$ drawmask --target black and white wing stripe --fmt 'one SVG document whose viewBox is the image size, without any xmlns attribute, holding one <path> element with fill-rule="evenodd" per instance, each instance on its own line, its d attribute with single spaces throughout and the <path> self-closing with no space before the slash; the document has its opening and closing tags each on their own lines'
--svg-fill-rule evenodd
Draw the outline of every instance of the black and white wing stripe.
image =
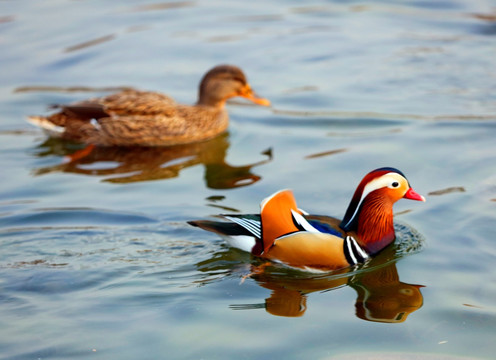
<svg viewBox="0 0 496 360">
<path fill-rule="evenodd" d="M 245 218 L 241 217 L 224 215 L 225 218 L 239 225 L 250 232 L 252 235 L 259 239 L 261 239 L 261 222 L 253 219 Z"/>
<path fill-rule="evenodd" d="M 223 215 L 223 217 L 237 224 L 246 230 L 251 234 L 260 240 L 262 236 L 262 229 L 261 220 L 258 218 L 256 218 L 232 215 Z M 310 224 L 302 215 L 292 209 L 291 211 L 294 225 L 301 231 L 316 232 L 320 232 Z"/>
<path fill-rule="evenodd" d="M 348 262 L 352 265 L 365 262 L 369 257 L 366 251 L 362 249 L 355 239 L 351 236 L 346 236 L 343 243 L 343 250 L 346 258 Z"/>
</svg>

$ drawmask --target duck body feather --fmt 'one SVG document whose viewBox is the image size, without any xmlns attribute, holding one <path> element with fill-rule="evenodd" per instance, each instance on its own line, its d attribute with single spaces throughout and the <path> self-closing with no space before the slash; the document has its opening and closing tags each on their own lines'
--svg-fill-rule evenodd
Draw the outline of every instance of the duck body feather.
<svg viewBox="0 0 496 360">
<path fill-rule="evenodd" d="M 226 109 L 202 105 L 191 106 L 176 104 L 171 98 L 158 93 L 133 90 L 127 90 L 101 99 L 93 99 L 61 107 L 61 111 L 48 117 L 33 116 L 29 118 L 30 122 L 43 128 L 48 124 L 48 132 L 54 125 L 63 129 L 58 136 L 63 139 L 103 146 L 168 146 L 208 140 L 227 130 L 229 118 Z"/>
</svg>

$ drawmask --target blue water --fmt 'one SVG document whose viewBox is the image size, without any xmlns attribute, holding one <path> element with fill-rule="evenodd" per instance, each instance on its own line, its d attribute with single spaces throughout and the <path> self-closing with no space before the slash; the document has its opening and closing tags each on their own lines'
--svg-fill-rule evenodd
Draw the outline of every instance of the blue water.
<svg viewBox="0 0 496 360">
<path fill-rule="evenodd" d="M 257 1 L 111 2 L 56 0 L 42 1 L 0 1 L 0 359 L 233 359 L 353 359 L 492 359 L 496 350 L 496 273 L 493 266 L 496 256 L 496 90 L 495 53 L 496 17 L 494 2 L 482 0 L 339 2 Z M 186 225 L 186 221 L 228 212 L 257 212 L 261 200 L 278 189 L 292 188 L 300 207 L 311 213 L 342 217 L 355 187 L 366 172 L 381 166 L 394 166 L 405 173 L 414 189 L 428 198 L 426 203 L 402 200 L 395 205 L 399 242 L 365 267 L 328 274 L 306 274 L 276 266 L 245 279 L 261 262 L 228 247 L 217 236 Z M 228 104 L 231 121 L 229 132 L 209 142 L 174 148 L 140 149 L 100 149 L 73 164 L 63 161 L 81 145 L 47 139 L 44 134 L 24 121 L 29 114 L 48 114 L 48 106 L 107 94 L 106 89 L 126 86 L 161 91 L 186 104 L 195 102 L 198 82 L 207 69 L 224 62 L 242 67 L 256 92 L 272 101 L 272 108 L 249 106 L 239 99 Z"/>
</svg>

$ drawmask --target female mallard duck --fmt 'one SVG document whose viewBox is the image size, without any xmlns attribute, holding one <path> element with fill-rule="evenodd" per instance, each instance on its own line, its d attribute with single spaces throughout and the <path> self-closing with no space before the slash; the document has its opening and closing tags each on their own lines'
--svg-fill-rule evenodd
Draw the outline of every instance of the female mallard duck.
<svg viewBox="0 0 496 360">
<path fill-rule="evenodd" d="M 159 93 L 134 90 L 127 90 L 107 96 L 74 103 L 69 105 L 56 105 L 62 110 L 49 116 L 30 116 L 29 121 L 45 130 L 51 136 L 89 144 L 105 146 L 166 146 L 196 142 L 210 139 L 225 131 L 228 125 L 228 116 L 224 103 L 230 98 L 238 96 L 246 98 L 259 105 L 267 106 L 271 103 L 266 99 L 258 97 L 251 88 L 242 70 L 237 67 L 229 65 L 221 65 L 213 68 L 204 75 L 199 87 L 199 98 L 195 105 L 180 105 L 168 96 Z"/>
<path fill-rule="evenodd" d="M 342 221 L 333 218 L 308 214 L 297 208 L 292 192 L 288 190 L 280 191 L 262 201 L 260 215 L 223 215 L 232 222 L 201 221 L 189 221 L 190 224 L 218 234 L 225 238 L 232 246 L 251 253 L 262 258 L 283 263 L 293 267 L 305 269 L 332 270 L 343 268 L 362 262 L 379 252 L 395 240 L 395 232 L 393 222 L 393 203 L 402 198 L 425 201 L 424 197 L 415 192 L 402 172 L 393 168 L 386 167 L 374 170 L 365 176 L 358 186 Z"/>
</svg>

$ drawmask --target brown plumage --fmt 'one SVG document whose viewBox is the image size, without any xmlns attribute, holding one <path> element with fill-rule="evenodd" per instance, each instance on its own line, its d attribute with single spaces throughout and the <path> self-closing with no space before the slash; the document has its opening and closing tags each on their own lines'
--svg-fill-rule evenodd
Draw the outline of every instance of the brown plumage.
<svg viewBox="0 0 496 360">
<path fill-rule="evenodd" d="M 254 94 L 241 69 L 230 65 L 219 65 L 207 72 L 200 83 L 198 100 L 195 105 L 184 105 L 178 104 L 168 96 L 156 92 L 140 91 L 132 89 L 99 98 L 95 98 L 67 105 L 57 105 L 60 111 L 49 116 L 29 116 L 30 122 L 44 129 L 49 135 L 83 143 L 105 146 L 165 146 L 191 143 L 210 139 L 225 131 L 228 125 L 228 116 L 224 103 L 230 98 L 238 96 L 246 98 L 259 105 L 268 106 L 271 102 Z"/>
</svg>

